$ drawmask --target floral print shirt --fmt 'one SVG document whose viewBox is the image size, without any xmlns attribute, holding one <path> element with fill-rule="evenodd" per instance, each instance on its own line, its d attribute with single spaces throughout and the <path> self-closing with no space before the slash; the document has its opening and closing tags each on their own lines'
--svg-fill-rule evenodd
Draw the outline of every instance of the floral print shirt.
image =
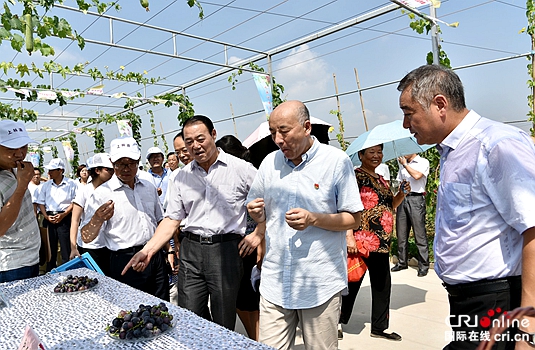
<svg viewBox="0 0 535 350">
<path fill-rule="evenodd" d="M 373 234 L 379 239 L 379 247 L 374 251 L 381 253 L 389 253 L 390 249 L 390 240 L 393 228 L 393 195 L 385 180 L 380 176 L 376 178 L 359 168 L 357 168 L 355 172 L 364 209 L 361 214 L 361 224 L 354 235 Z"/>
</svg>

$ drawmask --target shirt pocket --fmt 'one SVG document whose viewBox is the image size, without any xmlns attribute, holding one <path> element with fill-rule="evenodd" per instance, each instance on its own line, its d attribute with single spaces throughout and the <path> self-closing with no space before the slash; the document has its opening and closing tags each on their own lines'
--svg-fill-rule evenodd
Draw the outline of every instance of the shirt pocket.
<svg viewBox="0 0 535 350">
<path fill-rule="evenodd" d="M 468 224 L 472 216 L 473 203 L 471 193 L 471 187 L 469 184 L 457 183 L 445 183 L 444 186 L 444 216 L 449 222 L 450 227 L 453 229 L 462 227 Z"/>
<path fill-rule="evenodd" d="M 236 203 L 237 197 L 237 190 L 233 186 L 225 185 L 219 185 L 218 187 L 217 185 L 217 190 L 218 196 L 222 202 L 222 204 L 225 203 L 232 206 Z"/>
</svg>

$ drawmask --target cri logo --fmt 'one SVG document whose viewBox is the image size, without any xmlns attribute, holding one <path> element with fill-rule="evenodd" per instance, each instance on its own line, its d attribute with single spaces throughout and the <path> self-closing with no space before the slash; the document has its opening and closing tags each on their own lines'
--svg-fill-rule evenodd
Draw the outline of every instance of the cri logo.
<svg viewBox="0 0 535 350">
<path fill-rule="evenodd" d="M 502 314 L 502 310 L 499 306 L 498 308 L 488 310 L 485 316 L 480 318 L 476 315 L 477 316 L 463 315 L 450 315 L 447 319 L 446 323 L 453 327 L 467 327 L 478 328 L 478 323 L 481 328 L 489 328 L 493 323 L 495 321 L 499 322 L 498 317 Z M 507 311 L 503 311 L 503 315 L 507 320 L 511 317 L 507 313 Z"/>
<path fill-rule="evenodd" d="M 496 317 L 502 312 L 501 308 L 497 307 L 499 308 L 487 310 L 487 315 L 489 316 L 483 316 L 479 321 L 480 326 L 484 328 L 487 328 L 492 324 L 491 317 L 497 316 Z M 507 311 L 504 311 L 503 314 L 506 318 L 509 318 L 508 314 L 507 316 Z"/>
</svg>

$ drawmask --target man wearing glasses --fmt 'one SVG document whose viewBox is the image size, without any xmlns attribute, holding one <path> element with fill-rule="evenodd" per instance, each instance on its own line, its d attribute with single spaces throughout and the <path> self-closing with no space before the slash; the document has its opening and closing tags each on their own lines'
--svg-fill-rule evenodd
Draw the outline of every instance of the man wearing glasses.
<svg viewBox="0 0 535 350">
<path fill-rule="evenodd" d="M 159 222 L 163 219 L 163 211 L 159 200 L 157 191 L 153 184 L 148 181 L 138 178 L 137 173 L 139 160 L 141 155 L 137 142 L 131 137 L 114 139 L 110 145 L 110 157 L 114 167 L 115 173 L 109 181 L 98 187 L 87 203 L 87 219 L 82 224 L 82 239 L 86 244 L 92 241 L 99 235 L 104 235 L 106 246 L 111 250 L 110 265 L 110 277 L 150 294 L 165 300 L 169 300 L 168 277 L 166 273 L 163 251 L 157 252 L 145 270 L 141 272 L 131 270 L 122 277 L 121 273 L 122 269 L 135 254 L 142 249 L 146 242 L 151 239 Z"/>
</svg>

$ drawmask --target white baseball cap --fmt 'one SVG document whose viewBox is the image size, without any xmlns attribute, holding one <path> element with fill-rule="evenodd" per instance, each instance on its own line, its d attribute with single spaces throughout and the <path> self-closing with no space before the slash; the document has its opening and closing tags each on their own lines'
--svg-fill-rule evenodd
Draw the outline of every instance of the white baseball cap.
<svg viewBox="0 0 535 350">
<path fill-rule="evenodd" d="M 98 153 L 91 157 L 91 161 L 90 163 L 88 158 L 88 169 L 91 169 L 99 167 L 112 168 L 113 168 L 113 165 L 110 159 L 110 155 L 107 153 Z"/>
<path fill-rule="evenodd" d="M 65 165 L 62 159 L 59 158 L 55 158 L 51 160 L 48 165 L 45 166 L 46 169 L 50 170 L 61 169 L 65 169 Z"/>
<path fill-rule="evenodd" d="M 18 122 L 11 120 L 5 119 L 0 121 L 0 145 L 11 149 L 15 149 L 23 147 L 30 143 L 38 143 L 29 137 L 24 125 L 22 122 Z"/>
<path fill-rule="evenodd" d="M 136 141 L 133 137 L 125 137 L 121 138 L 118 138 L 111 141 L 110 146 L 110 154 L 111 162 L 115 162 L 119 159 L 125 157 L 129 158 L 133 160 L 139 160 L 141 156 L 141 151 L 140 153 L 139 147 Z"/>
<path fill-rule="evenodd" d="M 147 152 L 146 159 L 148 160 L 151 155 L 154 154 L 162 154 L 162 156 L 164 155 L 163 151 L 160 148 L 156 147 L 151 147 Z"/>
</svg>

